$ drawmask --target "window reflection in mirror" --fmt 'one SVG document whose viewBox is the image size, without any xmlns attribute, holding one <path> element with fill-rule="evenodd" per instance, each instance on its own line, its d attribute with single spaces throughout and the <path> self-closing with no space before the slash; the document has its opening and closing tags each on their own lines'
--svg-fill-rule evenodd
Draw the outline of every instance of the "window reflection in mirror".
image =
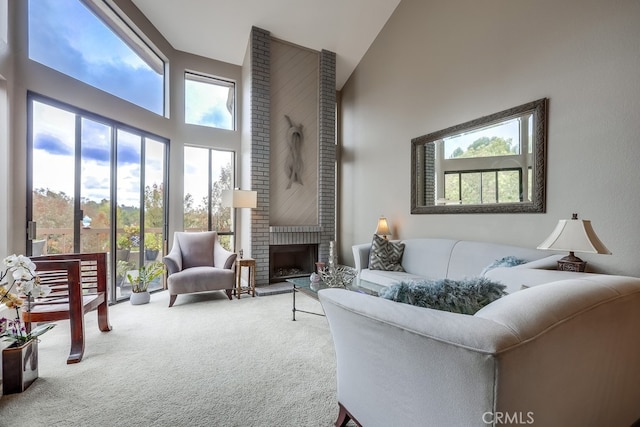
<svg viewBox="0 0 640 427">
<path fill-rule="evenodd" d="M 412 213 L 462 213 L 485 212 L 544 212 L 544 155 L 546 143 L 546 98 L 536 101 L 420 137 L 412 139 Z"/>
</svg>

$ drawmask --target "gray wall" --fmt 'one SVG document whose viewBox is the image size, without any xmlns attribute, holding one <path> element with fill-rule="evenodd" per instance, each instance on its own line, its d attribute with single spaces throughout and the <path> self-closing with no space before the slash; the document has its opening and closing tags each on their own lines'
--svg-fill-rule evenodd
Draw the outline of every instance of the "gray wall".
<svg viewBox="0 0 640 427">
<path fill-rule="evenodd" d="M 592 220 L 595 230 L 614 255 L 580 255 L 595 271 L 640 276 L 640 198 L 638 194 L 640 149 L 640 2 L 633 0 L 403 0 L 342 90 L 341 129 L 340 261 L 352 265 L 351 244 L 370 241 L 379 215 L 386 214 L 394 231 L 393 238 L 444 237 L 490 241 L 535 247 L 551 232 L 558 220 L 577 212 L 581 218 Z M 547 185 L 547 213 L 541 214 L 410 215 L 410 139 L 460 123 L 544 97 L 549 97 Z"/>
</svg>

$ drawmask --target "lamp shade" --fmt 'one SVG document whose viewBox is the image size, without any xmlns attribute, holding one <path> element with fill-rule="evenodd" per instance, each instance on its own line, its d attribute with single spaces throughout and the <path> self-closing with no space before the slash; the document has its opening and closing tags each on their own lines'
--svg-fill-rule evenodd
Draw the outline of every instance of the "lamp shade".
<svg viewBox="0 0 640 427">
<path fill-rule="evenodd" d="M 235 190 L 222 190 L 222 205 L 226 207 L 239 208 L 257 208 L 257 191 L 245 190 L 233 189 Z"/>
<path fill-rule="evenodd" d="M 392 234 L 387 220 L 386 217 L 380 217 L 378 221 L 377 227 L 375 233 L 375 234 L 385 236 L 390 235 Z"/>
<path fill-rule="evenodd" d="M 560 220 L 550 236 L 538 246 L 538 249 L 603 254 L 612 254 L 600 240 L 593 229 L 590 220 L 581 220 L 577 219 L 577 215 L 574 214 L 574 219 L 565 220 Z"/>
</svg>

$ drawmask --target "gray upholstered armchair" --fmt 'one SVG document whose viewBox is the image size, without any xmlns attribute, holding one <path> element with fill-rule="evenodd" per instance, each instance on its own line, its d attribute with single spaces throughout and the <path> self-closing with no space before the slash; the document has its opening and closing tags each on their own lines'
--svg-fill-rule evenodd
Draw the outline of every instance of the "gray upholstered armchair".
<svg viewBox="0 0 640 427">
<path fill-rule="evenodd" d="M 173 246 L 169 254 L 162 259 L 168 270 L 168 288 L 170 296 L 169 308 L 173 305 L 178 294 L 192 293 L 219 290 L 225 290 L 229 299 L 232 299 L 232 290 L 234 289 L 235 277 L 233 266 L 236 258 L 236 254 L 226 250 L 219 244 L 217 232 L 175 232 Z"/>
</svg>

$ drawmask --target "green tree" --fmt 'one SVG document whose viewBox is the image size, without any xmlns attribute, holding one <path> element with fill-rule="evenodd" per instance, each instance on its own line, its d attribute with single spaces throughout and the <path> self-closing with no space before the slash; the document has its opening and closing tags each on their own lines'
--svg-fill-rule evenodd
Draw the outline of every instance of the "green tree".
<svg viewBox="0 0 640 427">
<path fill-rule="evenodd" d="M 219 231 L 231 231 L 231 208 L 222 206 L 222 191 L 231 189 L 232 176 L 231 175 L 231 165 L 229 164 L 221 168 L 219 179 L 213 183 L 211 197 L 212 207 L 213 229 Z"/>
<path fill-rule="evenodd" d="M 153 185 L 145 187 L 144 198 L 145 228 L 155 228 L 162 227 L 164 223 L 164 211 L 163 207 L 164 187 L 162 183 L 159 185 L 154 183 Z"/>
<path fill-rule="evenodd" d="M 73 204 L 73 197 L 63 192 L 58 193 L 47 189 L 40 188 L 33 191 L 33 218 L 37 221 L 38 239 L 47 239 L 47 251 L 52 254 L 59 253 L 73 252 L 73 240 L 71 232 L 73 228 L 74 213 Z"/>
<path fill-rule="evenodd" d="M 476 140 L 468 146 L 466 150 L 462 151 L 459 147 L 452 153 L 451 158 L 462 158 L 487 157 L 513 154 L 517 154 L 517 146 L 513 146 L 512 139 L 510 138 L 506 139 L 494 136 L 493 138 L 483 137 Z"/>
</svg>

